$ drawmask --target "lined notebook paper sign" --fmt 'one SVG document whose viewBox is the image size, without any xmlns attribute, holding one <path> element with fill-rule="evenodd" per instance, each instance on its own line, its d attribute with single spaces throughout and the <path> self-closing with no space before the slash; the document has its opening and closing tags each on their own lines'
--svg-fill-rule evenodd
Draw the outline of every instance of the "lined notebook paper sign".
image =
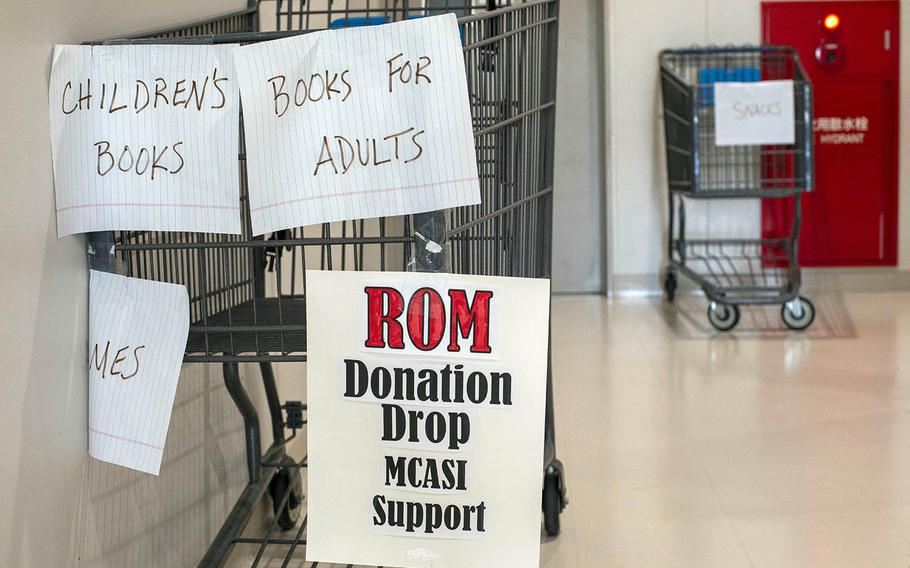
<svg viewBox="0 0 910 568">
<path fill-rule="evenodd" d="M 89 340 L 89 454 L 97 459 L 156 475 L 160 467 L 189 328 L 189 305 L 185 286 L 132 278 L 103 272 L 90 271 Z"/>
<path fill-rule="evenodd" d="M 49 91 L 49 107 L 56 196 L 58 237 L 82 232 L 108 230 L 161 230 L 240 234 L 241 225 L 238 165 L 239 143 L 239 93 L 234 71 L 231 45 L 131 45 L 85 46 L 57 45 L 54 52 Z"/>
<path fill-rule="evenodd" d="M 717 146 L 775 144 L 790 145 L 795 143 L 794 95 L 793 80 L 776 80 L 774 81 L 742 82 L 721 82 L 715 84 L 715 142 Z"/>
<path fill-rule="evenodd" d="M 243 103 L 252 226 L 254 234 L 331 221 L 413 213 L 479 203 L 480 195 L 464 60 L 456 18 L 452 14 L 376 26 L 318 32 L 237 48 L 235 58 Z"/>
</svg>

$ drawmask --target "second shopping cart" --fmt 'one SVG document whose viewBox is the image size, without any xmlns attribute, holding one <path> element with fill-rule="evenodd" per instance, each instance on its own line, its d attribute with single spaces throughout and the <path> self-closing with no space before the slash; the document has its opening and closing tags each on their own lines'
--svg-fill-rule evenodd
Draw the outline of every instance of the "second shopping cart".
<svg viewBox="0 0 910 568">
<path fill-rule="evenodd" d="M 703 290 L 708 300 L 708 320 L 718 331 L 732 330 L 740 320 L 740 305 L 759 304 L 779 304 L 784 325 L 797 331 L 807 328 L 816 317 L 813 303 L 800 295 L 801 273 L 797 254 L 801 214 L 800 194 L 813 188 L 812 87 L 795 51 L 789 47 L 757 46 L 668 50 L 660 54 L 660 63 L 668 187 L 668 260 L 663 284 L 667 300 L 674 301 L 680 275 L 690 279 Z M 753 83 L 761 81 L 789 81 L 793 92 L 793 144 L 719 144 L 714 131 L 717 118 L 715 92 L 720 83 Z M 718 200 L 741 199 L 764 200 L 763 206 L 780 213 L 769 217 L 784 221 L 776 226 L 755 228 L 760 235 L 730 237 L 709 235 L 692 238 L 686 217 L 687 200 Z"/>
</svg>

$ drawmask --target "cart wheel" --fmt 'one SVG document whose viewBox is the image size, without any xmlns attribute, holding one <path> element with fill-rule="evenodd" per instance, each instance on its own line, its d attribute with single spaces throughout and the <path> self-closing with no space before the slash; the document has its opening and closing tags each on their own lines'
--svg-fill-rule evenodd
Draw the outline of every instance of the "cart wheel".
<svg viewBox="0 0 910 568">
<path fill-rule="evenodd" d="M 712 326 L 721 331 L 728 331 L 732 329 L 738 324 L 740 317 L 740 311 L 738 306 L 734 305 L 711 302 L 708 308 L 708 318 Z"/>
<path fill-rule="evenodd" d="M 810 326 L 814 320 L 815 316 L 815 309 L 813 303 L 804 297 L 799 296 L 793 301 L 783 304 L 781 311 L 782 318 L 787 327 L 793 330 L 804 330 Z"/>
<path fill-rule="evenodd" d="M 294 461 L 286 455 L 281 462 L 283 466 L 275 474 L 269 485 L 269 491 L 273 504 L 273 510 L 279 525 L 282 529 L 287 530 L 294 528 L 300 516 L 301 505 L 303 500 L 301 479 L 299 469 L 294 465 Z M 282 500 L 290 485 L 291 491 L 283 507 L 279 509 Z"/>
<path fill-rule="evenodd" d="M 559 535 L 560 531 L 560 515 L 562 508 L 562 499 L 557 475 L 545 474 L 544 478 L 543 497 L 543 505 L 544 525 L 547 535 L 554 537 Z"/>
<path fill-rule="evenodd" d="M 674 302 L 678 284 L 676 274 L 672 269 L 668 269 L 665 276 L 664 288 L 666 300 L 670 303 Z"/>
</svg>

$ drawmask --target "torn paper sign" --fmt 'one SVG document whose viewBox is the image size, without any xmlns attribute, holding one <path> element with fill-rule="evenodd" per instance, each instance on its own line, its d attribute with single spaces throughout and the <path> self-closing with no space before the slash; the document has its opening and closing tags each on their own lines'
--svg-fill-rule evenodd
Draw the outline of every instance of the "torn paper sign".
<svg viewBox="0 0 910 568">
<path fill-rule="evenodd" d="M 133 278 L 97 271 L 90 271 L 89 337 L 89 453 L 93 458 L 158 475 L 189 329 L 189 303 L 185 286 Z"/>
<path fill-rule="evenodd" d="M 89 46 L 57 45 L 54 51 L 49 90 L 49 106 L 56 198 L 58 237 L 84 232 L 107 230 L 166 230 L 239 234 L 241 227 L 238 163 L 239 145 L 239 96 L 233 68 L 232 45 L 107 45 Z"/>
<path fill-rule="evenodd" d="M 479 185 L 464 60 L 456 18 L 452 14 L 375 26 L 318 32 L 240 47 L 235 56 L 243 104 L 252 228 L 254 234 L 331 221 L 412 213 L 480 203 Z"/>
</svg>

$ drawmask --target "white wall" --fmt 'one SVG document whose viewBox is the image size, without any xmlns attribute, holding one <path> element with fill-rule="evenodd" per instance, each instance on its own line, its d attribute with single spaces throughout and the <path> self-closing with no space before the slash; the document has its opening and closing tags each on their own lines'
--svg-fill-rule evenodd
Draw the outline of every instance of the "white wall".
<svg viewBox="0 0 910 568">
<path fill-rule="evenodd" d="M 618 283 L 620 275 L 656 272 L 659 268 L 662 256 L 665 191 L 660 185 L 662 156 L 659 143 L 657 71 L 657 54 L 662 48 L 705 41 L 705 0 L 645 0 L 641 1 L 609 0 L 607 18 L 609 143 L 608 236 L 608 255 L 612 275 Z"/>
<path fill-rule="evenodd" d="M 0 92 L 2 151 L 0 155 L 0 191 L 5 199 L 0 212 L 0 296 L 3 305 L 0 321 L 0 357 L 2 376 L 0 450 L 0 566 L 47 567 L 70 566 L 185 566 L 195 564 L 220 524 L 245 479 L 241 423 L 222 386 L 218 367 L 196 367 L 182 375 L 160 479 L 87 459 L 87 354 L 86 323 L 87 277 L 82 237 L 56 239 L 47 103 L 49 65 L 53 44 L 99 39 L 199 19 L 245 6 L 245 0 L 198 0 L 194 2 L 150 2 L 135 0 L 47 0 L 31 2 L 4 0 L 0 22 L 0 74 L 5 80 Z"/>
<path fill-rule="evenodd" d="M 657 286 L 658 280 L 653 276 L 661 269 L 665 256 L 666 195 L 664 158 L 659 120 L 658 72 L 657 57 L 661 49 L 699 44 L 758 43 L 760 39 L 760 0 L 607 0 L 608 126 L 611 138 L 607 151 L 608 169 L 608 256 L 616 290 L 626 287 Z M 910 118 L 910 113 L 902 112 L 901 127 L 900 237 L 899 269 L 910 270 Z M 759 209 L 753 205 L 713 204 L 702 209 L 702 224 L 708 219 L 731 228 L 758 230 Z M 910 37 L 905 34 L 901 45 L 902 77 L 902 108 L 910 99 Z M 910 11 L 902 10 L 902 29 L 910 29 Z"/>
<path fill-rule="evenodd" d="M 603 98 L 602 7 L 602 0 L 572 0 L 563 2 L 560 7 L 557 75 L 554 186 L 554 227 L 552 283 L 554 292 L 602 292 L 604 287 L 603 195 L 604 191 L 602 130 L 603 126 Z"/>
</svg>

